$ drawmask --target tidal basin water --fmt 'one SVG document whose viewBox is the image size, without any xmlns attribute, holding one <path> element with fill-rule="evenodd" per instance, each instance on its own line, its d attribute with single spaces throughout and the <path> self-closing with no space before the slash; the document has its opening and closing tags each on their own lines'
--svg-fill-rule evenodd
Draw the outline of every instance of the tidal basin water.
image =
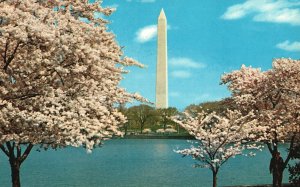
<svg viewBox="0 0 300 187">
<path fill-rule="evenodd" d="M 23 164 L 21 170 L 21 179 L 22 187 L 125 187 L 208 187 L 212 186 L 212 174 L 210 170 L 205 168 L 193 168 L 194 160 L 189 157 L 183 158 L 178 154 L 173 151 L 175 150 L 189 147 L 189 143 L 185 140 L 147 140 L 117 139 L 106 141 L 103 147 L 95 149 L 92 154 L 87 154 L 85 150 L 80 148 L 69 148 L 57 150 L 51 150 L 38 152 L 34 150 Z M 218 176 L 218 186 L 250 184 L 264 184 L 271 183 L 272 179 L 268 171 L 270 156 L 266 147 L 262 152 L 258 152 L 257 156 L 251 157 L 238 156 L 228 161 L 221 169 Z M 0 187 L 11 187 L 10 176 L 10 170 L 7 159 L 1 151 L 0 156 Z M 285 171 L 284 182 L 288 182 L 288 173 Z M 283 156 L 285 156 L 284 150 L 288 147 L 280 147 Z"/>
</svg>

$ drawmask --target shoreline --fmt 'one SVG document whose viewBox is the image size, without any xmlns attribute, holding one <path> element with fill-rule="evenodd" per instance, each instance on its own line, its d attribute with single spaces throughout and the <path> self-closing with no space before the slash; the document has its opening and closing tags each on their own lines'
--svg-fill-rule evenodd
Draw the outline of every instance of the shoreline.
<svg viewBox="0 0 300 187">
<path fill-rule="evenodd" d="M 231 186 L 221 186 L 224 187 L 272 187 L 272 184 L 260 184 L 258 185 L 245 185 Z M 282 187 L 293 187 L 293 185 L 292 184 L 284 183 L 286 184 L 282 184 Z"/>
<path fill-rule="evenodd" d="M 110 139 L 176 139 L 191 140 L 195 140 L 195 138 L 193 136 L 189 135 L 157 135 L 141 134 L 143 135 L 138 134 L 140 135 L 125 135 L 122 137 L 117 137 L 117 136 Z M 233 186 L 236 187 L 249 187 L 247 186 Z M 288 140 L 283 144 L 288 143 L 290 143 L 290 141 Z M 223 186 L 226 187 L 232 187 L 230 186 Z M 251 187 L 257 187 L 255 186 L 248 186 Z M 256 186 L 259 187 L 265 187 L 263 186 Z M 262 142 L 261 142 L 261 143 L 265 144 Z M 290 184 L 285 184 L 288 185 Z"/>
<path fill-rule="evenodd" d="M 126 135 L 121 139 L 178 139 L 189 140 L 193 140 L 196 139 L 192 136 L 186 135 Z"/>
</svg>

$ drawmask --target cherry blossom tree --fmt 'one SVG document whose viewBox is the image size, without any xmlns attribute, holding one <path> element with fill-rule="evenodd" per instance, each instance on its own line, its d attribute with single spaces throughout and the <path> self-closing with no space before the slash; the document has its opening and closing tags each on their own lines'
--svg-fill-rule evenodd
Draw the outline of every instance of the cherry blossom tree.
<svg viewBox="0 0 300 187">
<path fill-rule="evenodd" d="M 119 87 L 119 83 L 122 78 L 122 74 L 127 72 L 122 67 L 130 65 L 143 66 L 130 58 L 125 57 L 113 34 L 107 31 L 107 21 L 94 15 L 101 14 L 109 16 L 114 10 L 110 8 L 103 8 L 100 0 L 93 3 L 83 0 L 2 0 L 0 4 L 0 132 L 0 148 L 9 159 L 12 175 L 12 187 L 20 187 L 20 167 L 36 144 L 44 148 L 59 148 L 68 146 L 83 147 L 90 151 L 101 144 L 104 140 L 113 136 L 122 136 L 118 128 L 120 124 L 125 122 L 126 118 L 115 108 L 116 104 L 122 104 L 134 99 L 143 100 L 139 95 L 127 93 L 124 89 Z"/>
<path fill-rule="evenodd" d="M 246 149 L 258 149 L 262 146 L 254 144 L 245 144 L 252 138 L 256 120 L 253 119 L 253 113 L 244 116 L 240 112 L 227 110 L 224 114 L 220 115 L 216 114 L 216 112 L 208 113 L 204 111 L 201 112 L 196 115 L 191 115 L 187 113 L 182 117 L 173 117 L 174 121 L 186 129 L 190 135 L 194 136 L 197 141 L 192 144 L 191 148 L 175 151 L 184 156 L 191 156 L 200 163 L 195 165 L 195 167 L 209 168 L 213 174 L 213 187 L 217 187 L 217 175 L 221 166 L 231 158 L 241 154 Z M 255 154 L 251 152 L 248 154 L 252 155 Z"/>
<path fill-rule="evenodd" d="M 250 67 L 246 67 L 243 65 L 241 69 L 224 75 L 222 78 L 222 82 L 227 85 L 232 94 L 235 103 L 241 112 L 246 113 L 253 110 L 258 122 L 257 131 L 255 139 L 259 142 L 264 142 L 268 147 L 270 153 L 275 161 L 271 163 L 273 178 L 273 186 L 281 186 L 282 175 L 291 157 L 291 152 L 294 148 L 294 141 L 297 131 L 299 134 L 300 104 L 300 60 L 285 59 L 274 59 L 272 69 L 264 71 Z M 283 143 L 288 140 L 290 144 L 289 152 L 285 160 L 281 163 L 280 159 L 275 159 L 275 155 L 278 154 L 278 147 L 280 143 Z"/>
</svg>

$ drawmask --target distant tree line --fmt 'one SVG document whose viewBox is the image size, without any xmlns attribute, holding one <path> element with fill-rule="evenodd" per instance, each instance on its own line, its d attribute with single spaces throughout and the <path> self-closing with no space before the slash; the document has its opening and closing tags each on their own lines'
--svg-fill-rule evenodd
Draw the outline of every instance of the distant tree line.
<svg viewBox="0 0 300 187">
<path fill-rule="evenodd" d="M 133 133 L 138 134 L 159 133 L 164 134 L 175 133 L 185 135 L 189 134 L 185 129 L 170 119 L 172 116 L 181 115 L 181 113 L 178 109 L 174 107 L 170 107 L 165 109 L 157 109 L 152 106 L 144 104 L 135 106 L 127 107 L 125 105 L 121 105 L 118 107 L 120 112 L 121 112 L 126 116 L 127 120 L 122 126 L 121 129 L 124 133 L 125 136 Z M 183 110 L 195 115 L 201 111 L 222 113 L 229 109 L 233 109 L 234 107 L 233 102 L 228 98 L 218 101 L 214 101 L 206 102 L 198 104 L 192 104 L 187 107 Z"/>
<path fill-rule="evenodd" d="M 119 105 L 119 111 L 121 112 L 126 116 L 127 120 L 120 129 L 123 130 L 125 136 L 132 134 L 146 134 L 153 133 L 168 134 L 172 133 L 181 134 L 188 134 L 185 130 L 169 118 L 180 113 L 175 107 L 171 107 L 164 109 L 156 109 L 152 106 L 144 104 L 140 105 L 127 108 L 123 105 Z"/>
</svg>

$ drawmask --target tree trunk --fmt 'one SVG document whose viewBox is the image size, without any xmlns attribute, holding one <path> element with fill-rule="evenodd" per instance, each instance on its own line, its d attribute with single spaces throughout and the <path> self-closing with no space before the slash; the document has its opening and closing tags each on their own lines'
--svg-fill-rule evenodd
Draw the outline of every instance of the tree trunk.
<svg viewBox="0 0 300 187">
<path fill-rule="evenodd" d="M 273 176 L 273 187 L 282 187 L 282 180 L 283 174 L 283 170 L 274 170 L 272 174 Z"/>
<path fill-rule="evenodd" d="M 17 146 L 15 142 L 6 142 L 4 146 L 4 144 L 0 144 L 0 148 L 5 154 L 9 159 L 9 161 L 11 169 L 11 173 L 12 187 L 19 187 L 21 186 L 20 181 L 20 167 L 23 162 L 28 156 L 33 147 L 33 144 L 29 143 L 22 155 L 21 146 L 18 144 Z M 6 148 L 5 146 L 6 144 Z"/>
<path fill-rule="evenodd" d="M 272 158 L 270 164 L 270 172 L 272 173 L 273 181 L 273 187 L 281 187 L 282 185 L 283 173 L 291 157 L 291 151 L 293 151 L 294 147 L 295 135 L 293 135 L 291 139 L 289 150 L 289 152 L 287 157 L 284 162 L 281 156 L 280 159 L 275 159 L 275 153 L 279 152 L 278 151 L 278 142 L 276 136 L 275 138 L 274 143 L 270 144 L 271 143 L 267 143 L 268 148 L 271 154 L 272 154 Z M 273 147 L 272 149 L 272 146 L 273 144 Z M 272 161 L 273 159 L 273 163 Z"/>
<path fill-rule="evenodd" d="M 11 172 L 12 187 L 19 187 L 21 186 L 20 181 L 20 165 L 21 165 L 20 161 L 19 161 L 16 159 L 12 159 L 12 160 L 10 159 Z"/>
<path fill-rule="evenodd" d="M 217 187 L 217 172 L 213 171 L 213 187 Z"/>
<path fill-rule="evenodd" d="M 278 182 L 278 178 L 276 173 L 275 172 L 274 170 L 272 174 L 273 179 L 272 186 L 274 187 L 278 187 L 278 184 L 277 186 Z"/>
</svg>

